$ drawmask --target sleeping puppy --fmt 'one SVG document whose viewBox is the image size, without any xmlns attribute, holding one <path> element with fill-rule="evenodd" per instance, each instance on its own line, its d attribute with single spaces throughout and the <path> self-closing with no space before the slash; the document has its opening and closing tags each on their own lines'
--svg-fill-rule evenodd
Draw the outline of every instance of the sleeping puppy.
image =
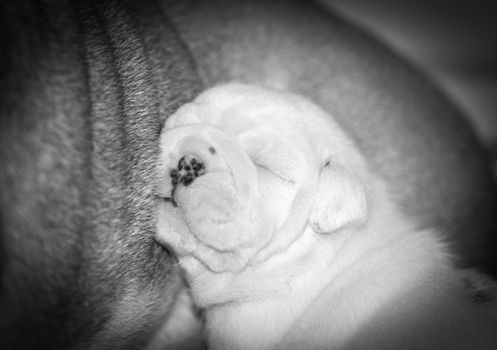
<svg viewBox="0 0 497 350">
<path fill-rule="evenodd" d="M 496 286 L 472 271 L 458 271 L 453 268 L 448 248 L 433 231 L 418 229 L 403 216 L 389 196 L 387 184 L 368 169 L 367 163 L 353 143 L 328 114 L 303 97 L 284 92 L 240 84 L 229 84 L 207 90 L 191 103 L 184 105 L 168 120 L 162 134 L 158 193 L 163 199 L 157 214 L 158 241 L 174 249 L 187 277 L 195 303 L 205 309 L 207 339 L 210 348 L 219 349 L 405 348 L 443 348 L 494 348 L 497 344 Z"/>
</svg>

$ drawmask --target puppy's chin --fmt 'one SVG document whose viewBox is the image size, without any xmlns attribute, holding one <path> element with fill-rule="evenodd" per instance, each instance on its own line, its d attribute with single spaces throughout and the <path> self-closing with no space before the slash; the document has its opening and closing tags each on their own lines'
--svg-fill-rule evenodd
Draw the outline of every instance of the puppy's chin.
<svg viewBox="0 0 497 350">
<path fill-rule="evenodd" d="M 175 254 L 188 277 L 193 277 L 207 272 L 214 273 L 236 273 L 244 269 L 247 265 L 254 253 L 255 249 L 242 249 L 222 250 L 213 248 L 211 244 L 206 244 L 201 240 L 197 238 L 198 234 L 194 234 L 185 221 L 185 215 L 182 208 L 173 206 L 170 202 L 162 201 L 158 208 L 157 237 L 158 242 L 174 250 Z M 192 263 L 183 264 L 183 261 Z"/>
<path fill-rule="evenodd" d="M 256 195 L 256 191 L 247 191 L 253 194 L 248 196 L 246 191 L 239 189 L 231 173 L 223 171 L 212 171 L 195 179 L 192 183 L 187 186 L 179 185 L 175 192 L 174 197 L 177 207 L 169 203 L 164 203 L 164 209 L 161 213 L 160 217 L 165 227 L 174 221 L 174 234 L 170 233 L 162 239 L 176 250 L 181 261 L 195 261 L 187 266 L 183 265 L 188 274 L 193 275 L 207 271 L 218 273 L 241 271 L 247 266 L 251 258 L 271 240 L 274 229 L 274 224 L 267 215 L 267 211 L 260 195 Z"/>
<path fill-rule="evenodd" d="M 208 247 L 221 252 L 229 252 L 243 247 L 250 246 L 255 237 L 246 232 L 248 228 L 246 224 L 248 220 L 249 212 L 248 203 L 241 202 L 230 174 L 222 173 L 210 173 L 196 180 L 189 187 L 179 187 L 175 194 L 176 201 L 183 212 L 186 223 L 194 236 Z"/>
</svg>

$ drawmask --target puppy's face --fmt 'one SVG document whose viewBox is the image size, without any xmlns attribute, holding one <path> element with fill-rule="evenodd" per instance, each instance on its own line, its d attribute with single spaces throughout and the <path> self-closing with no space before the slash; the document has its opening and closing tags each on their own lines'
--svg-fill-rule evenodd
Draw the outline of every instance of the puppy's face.
<svg viewBox="0 0 497 350">
<path fill-rule="evenodd" d="M 161 136 L 161 155 L 158 168 L 158 195 L 163 198 L 158 215 L 158 232 L 160 241 L 173 247 L 182 263 L 192 275 L 206 269 L 215 272 L 238 272 L 250 265 L 258 264 L 291 245 L 308 226 L 318 234 L 328 233 L 365 218 L 365 199 L 361 184 L 350 172 L 355 171 L 340 165 L 346 160 L 353 164 L 357 163 L 355 150 L 339 129 L 329 122 L 327 115 L 309 101 L 294 95 L 245 85 L 231 84 L 209 90 L 198 97 L 195 101 L 180 108 L 167 122 Z"/>
</svg>

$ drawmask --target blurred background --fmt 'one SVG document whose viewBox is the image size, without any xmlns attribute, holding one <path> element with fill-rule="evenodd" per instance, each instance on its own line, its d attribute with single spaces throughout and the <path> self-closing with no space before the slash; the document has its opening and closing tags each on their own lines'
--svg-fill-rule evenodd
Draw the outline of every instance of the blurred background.
<svg viewBox="0 0 497 350">
<path fill-rule="evenodd" d="M 323 0 L 330 6 L 355 22 L 373 32 L 409 60 L 428 72 L 435 79 L 470 118 L 476 131 L 486 146 L 497 158 L 497 0 L 460 1 L 434 0 Z"/>
</svg>

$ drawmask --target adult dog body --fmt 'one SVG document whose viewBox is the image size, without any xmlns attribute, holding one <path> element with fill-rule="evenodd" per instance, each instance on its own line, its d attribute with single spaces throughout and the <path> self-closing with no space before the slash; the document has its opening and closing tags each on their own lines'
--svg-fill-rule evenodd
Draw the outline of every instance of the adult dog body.
<svg viewBox="0 0 497 350">
<path fill-rule="evenodd" d="M 341 121 L 373 160 L 373 166 L 393 185 L 398 198 L 418 220 L 454 234 L 454 240 L 470 264 L 491 267 L 496 195 L 482 151 L 459 114 L 426 80 L 370 38 L 314 6 L 304 2 L 198 1 L 94 2 L 90 1 L 30 2 L 11 1 L 1 3 L 1 95 L 0 160 L 1 164 L 0 311 L 0 340 L 4 348 L 136 348 L 142 346 L 165 319 L 180 282 L 173 270 L 172 259 L 154 241 L 152 192 L 159 133 L 162 123 L 177 107 L 193 98 L 201 88 L 225 80 L 241 80 L 289 89 L 312 97 Z"/>
<path fill-rule="evenodd" d="M 475 272 L 455 269 L 448 249 L 435 231 L 416 228 L 397 208 L 390 196 L 388 186 L 370 170 L 366 160 L 359 154 L 356 147 L 331 118 L 316 106 L 297 95 L 247 85 L 229 84 L 207 90 L 191 103 L 183 106 L 167 121 L 163 130 L 158 170 L 158 195 L 166 199 L 157 212 L 158 240 L 174 248 L 189 281 L 194 302 L 204 308 L 209 349 L 341 349 L 345 348 L 392 349 L 470 349 L 493 349 L 497 343 L 497 284 Z M 178 163 L 182 164 L 186 156 L 203 165 L 204 171 L 191 181 L 179 183 L 170 180 Z"/>
</svg>

